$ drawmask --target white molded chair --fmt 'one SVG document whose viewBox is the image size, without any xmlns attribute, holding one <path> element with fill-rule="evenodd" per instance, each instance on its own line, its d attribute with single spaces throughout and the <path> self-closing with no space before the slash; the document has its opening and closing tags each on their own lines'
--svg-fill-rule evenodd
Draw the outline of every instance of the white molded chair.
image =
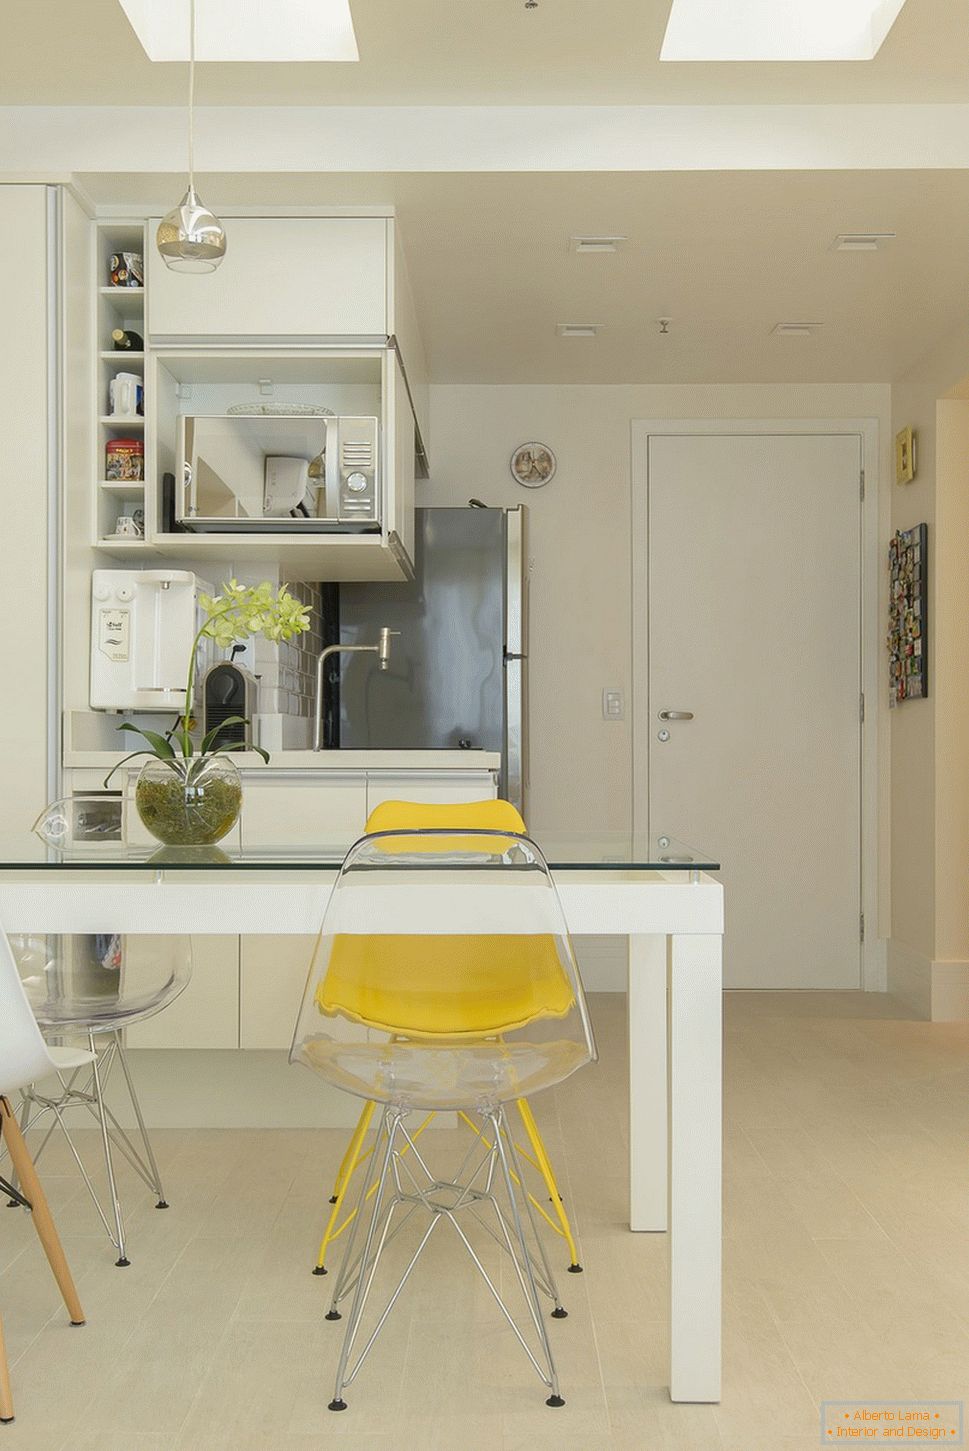
<svg viewBox="0 0 969 1451">
<path fill-rule="evenodd" d="M 0 1177 L 0 1192 L 9 1194 L 14 1201 L 28 1210 L 62 1295 L 73 1325 L 83 1325 L 85 1316 L 44 1194 L 7 1096 L 36 1081 L 58 1074 L 80 1070 L 93 1060 L 88 1050 L 68 1048 L 47 1048 L 25 993 L 7 937 L 0 931 L 0 1143 L 8 1150 L 19 1188 Z M 11 1421 L 14 1415 L 9 1373 L 0 1324 L 0 1421 Z"/>
<path fill-rule="evenodd" d="M 579 974 L 556 890 L 541 852 L 528 837 L 507 831 L 446 829 L 378 831 L 355 844 L 346 857 L 326 907 L 290 1056 L 341 1089 L 384 1107 L 377 1143 L 365 1173 L 327 1320 L 340 1320 L 340 1303 L 352 1296 L 331 1410 L 346 1410 L 343 1393 L 361 1368 L 433 1232 L 445 1221 L 452 1226 L 549 1393 L 547 1405 L 563 1405 L 538 1291 L 553 1301 L 553 1318 L 565 1315 L 524 1181 L 505 1107 L 561 1082 L 597 1056 Z M 409 1114 L 457 1110 L 481 1123 L 458 1173 L 439 1178 L 427 1165 L 427 1142 L 407 1122 Z M 426 1230 L 352 1366 L 353 1350 L 384 1248 L 419 1209 L 429 1214 Z M 529 1344 L 466 1233 L 482 1229 L 508 1255 L 532 1325 Z"/>
<path fill-rule="evenodd" d="M 148 936 L 113 934 L 23 934 L 8 939 L 31 1007 L 45 1039 L 84 1037 L 88 1047 L 67 1075 L 60 1076 L 60 1092 L 46 1094 L 30 1083 L 24 1088 L 20 1127 L 22 1133 L 48 1113 L 54 1118 L 34 1157 L 38 1159 L 56 1125 L 61 1128 L 108 1235 L 118 1253 L 117 1266 L 127 1266 L 126 1235 L 111 1150 L 116 1147 L 155 1195 L 160 1210 L 168 1205 L 124 1050 L 122 1029 L 159 1013 L 185 989 L 191 976 L 191 940 L 186 936 Z M 86 1108 L 99 1124 L 112 1214 L 110 1221 L 65 1123 L 64 1111 L 77 1105 Z M 103 1098 L 115 1063 L 121 1067 L 143 1148 L 140 1152 Z"/>
</svg>

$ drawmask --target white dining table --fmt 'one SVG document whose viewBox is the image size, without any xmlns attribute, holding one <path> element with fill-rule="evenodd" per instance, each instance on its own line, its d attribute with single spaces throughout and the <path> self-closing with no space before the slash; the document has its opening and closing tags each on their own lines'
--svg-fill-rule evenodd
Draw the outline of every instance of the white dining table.
<svg viewBox="0 0 969 1451">
<path fill-rule="evenodd" d="M 661 846 L 621 853 L 545 847 L 570 931 L 577 935 L 621 935 L 628 938 L 630 1229 L 670 1234 L 670 1397 L 677 1402 L 717 1402 L 721 1395 L 722 976 L 723 886 L 712 874 L 716 862 L 660 838 Z M 195 866 L 192 860 L 157 862 L 109 844 L 79 854 L 38 851 L 37 846 L 4 852 L 0 843 L 0 921 L 7 932 L 93 933 L 306 934 L 317 933 L 336 870 L 333 852 L 230 853 L 220 865 Z"/>
</svg>

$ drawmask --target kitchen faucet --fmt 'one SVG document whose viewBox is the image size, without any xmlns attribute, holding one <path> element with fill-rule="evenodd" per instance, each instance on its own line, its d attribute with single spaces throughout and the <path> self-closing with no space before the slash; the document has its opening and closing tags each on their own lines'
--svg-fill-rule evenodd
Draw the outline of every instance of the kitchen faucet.
<svg viewBox="0 0 969 1451">
<path fill-rule="evenodd" d="M 369 645 L 351 645 L 337 644 L 326 647 L 318 656 L 316 674 L 316 689 L 313 743 L 312 750 L 322 751 L 324 679 L 325 662 L 329 656 L 344 653 L 376 652 L 378 656 L 378 668 L 382 671 L 387 671 L 390 660 L 390 637 L 400 635 L 400 631 L 393 631 L 388 627 L 381 627 L 379 634 L 379 643 Z"/>
</svg>

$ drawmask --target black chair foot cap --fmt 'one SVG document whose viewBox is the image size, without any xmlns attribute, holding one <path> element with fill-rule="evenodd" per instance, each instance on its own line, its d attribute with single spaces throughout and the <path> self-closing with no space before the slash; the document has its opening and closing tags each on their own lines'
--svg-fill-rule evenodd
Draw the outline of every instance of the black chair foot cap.
<svg viewBox="0 0 969 1451">
<path fill-rule="evenodd" d="M 568 1317 L 568 1312 L 563 1306 L 557 1306 L 551 1313 L 552 1318 L 562 1319 Z"/>
<path fill-rule="evenodd" d="M 115 1263 L 116 1267 L 127 1267 L 130 1265 L 130 1261 L 125 1257 L 120 1257 Z"/>
<path fill-rule="evenodd" d="M 156 1209 L 162 1210 L 167 1209 L 170 1207 L 168 1202 L 161 1198 L 155 1205 Z"/>
<path fill-rule="evenodd" d="M 325 1319 L 328 1321 L 339 1321 L 342 1317 L 340 1312 L 330 1310 L 332 1311 L 326 1312 Z"/>
<path fill-rule="evenodd" d="M 328 1405 L 328 1410 L 336 1412 L 347 1410 L 347 1403 L 342 1400 L 333 1400 Z"/>
<path fill-rule="evenodd" d="M 12 1416 L 8 1417 L 0 1417 L 0 1424 L 9 1424 L 14 1421 L 15 1417 Z"/>
<path fill-rule="evenodd" d="M 86 1323 L 85 1319 L 78 1321 L 70 1321 L 71 1326 L 78 1327 L 83 1327 Z"/>
<path fill-rule="evenodd" d="M 553 1395 L 546 1399 L 546 1405 L 550 1407 L 557 1408 L 562 1406 L 566 1403 L 561 1396 Z"/>
<path fill-rule="evenodd" d="M 332 1205 L 337 1203 L 338 1197 L 335 1193 L 330 1198 L 328 1202 Z"/>
<path fill-rule="evenodd" d="M 328 1272 L 324 1266 L 317 1265 L 314 1269 L 312 1273 L 316 1276 L 322 1276 L 327 1274 Z"/>
<path fill-rule="evenodd" d="M 20 1207 L 20 1200 L 10 1198 L 7 1202 L 7 1207 Z"/>
<path fill-rule="evenodd" d="M 574 1274 L 583 1273 L 583 1266 L 578 1263 L 568 1265 L 568 1272 Z"/>
</svg>

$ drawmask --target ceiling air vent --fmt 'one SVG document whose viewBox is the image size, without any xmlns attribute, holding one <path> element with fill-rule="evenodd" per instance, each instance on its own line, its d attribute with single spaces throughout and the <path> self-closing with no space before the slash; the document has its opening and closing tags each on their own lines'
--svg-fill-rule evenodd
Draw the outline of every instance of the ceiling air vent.
<svg viewBox="0 0 969 1451">
<path fill-rule="evenodd" d="M 896 232 L 870 232 L 872 233 L 838 234 L 834 243 L 834 249 L 844 251 L 877 251 L 886 244 L 894 240 L 896 236 Z"/>
<path fill-rule="evenodd" d="M 566 323 L 558 323 L 555 328 L 559 336 L 565 338 L 585 338 L 597 336 L 602 327 L 600 323 Z"/>
<path fill-rule="evenodd" d="M 616 253 L 627 239 L 619 234 L 611 236 L 571 236 L 570 241 L 570 249 L 577 254 Z"/>
<path fill-rule="evenodd" d="M 808 338 L 813 337 L 823 325 L 818 322 L 778 322 L 771 330 L 772 335 L 785 337 Z"/>
</svg>

